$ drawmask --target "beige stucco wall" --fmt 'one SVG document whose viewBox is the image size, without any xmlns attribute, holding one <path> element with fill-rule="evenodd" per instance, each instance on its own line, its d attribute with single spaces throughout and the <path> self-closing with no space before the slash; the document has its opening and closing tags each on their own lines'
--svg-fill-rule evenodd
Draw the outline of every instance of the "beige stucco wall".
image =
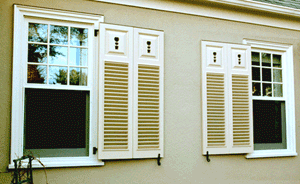
<svg viewBox="0 0 300 184">
<path fill-rule="evenodd" d="M 236 22 L 175 13 L 95 2 L 79 0 L 1 0 L 0 5 L 0 43 L 1 47 L 0 52 L 0 142 L 0 183 L 10 183 L 12 174 L 5 169 L 9 163 L 10 145 L 10 115 L 11 111 L 12 61 L 13 3 L 101 14 L 105 16 L 105 22 L 110 23 L 141 27 L 164 30 L 165 36 L 165 156 L 162 160 L 162 166 L 157 166 L 156 160 L 152 159 L 139 160 L 109 161 L 102 167 L 60 168 L 47 169 L 48 180 L 50 184 L 55 183 L 229 183 L 300 183 L 300 156 L 296 157 L 253 159 L 245 159 L 244 155 L 211 156 L 211 162 L 207 163 L 205 157 L 201 155 L 201 136 L 200 59 L 200 40 L 208 40 L 225 42 L 242 43 L 243 38 L 289 43 L 294 45 L 295 91 L 296 107 L 297 149 L 299 153 L 300 143 L 300 108 L 300 79 L 299 64 L 300 55 L 298 51 L 300 46 L 300 31 L 295 31 Z M 35 183 L 45 183 L 45 177 L 43 169 L 36 169 L 33 174 Z"/>
</svg>

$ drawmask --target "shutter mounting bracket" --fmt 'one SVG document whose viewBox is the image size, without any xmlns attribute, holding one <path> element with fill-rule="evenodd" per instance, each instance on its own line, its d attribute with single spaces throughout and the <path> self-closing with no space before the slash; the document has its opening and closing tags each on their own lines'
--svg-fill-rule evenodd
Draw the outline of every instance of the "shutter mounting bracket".
<svg viewBox="0 0 300 184">
<path fill-rule="evenodd" d="M 161 164 L 160 160 L 161 160 L 160 154 L 158 154 L 157 163 L 159 167 Z"/>
<path fill-rule="evenodd" d="M 93 154 L 95 155 L 98 149 L 99 148 L 93 147 Z"/>
<path fill-rule="evenodd" d="M 210 162 L 209 153 L 209 151 L 207 151 L 206 154 L 206 158 L 207 162 Z"/>
</svg>

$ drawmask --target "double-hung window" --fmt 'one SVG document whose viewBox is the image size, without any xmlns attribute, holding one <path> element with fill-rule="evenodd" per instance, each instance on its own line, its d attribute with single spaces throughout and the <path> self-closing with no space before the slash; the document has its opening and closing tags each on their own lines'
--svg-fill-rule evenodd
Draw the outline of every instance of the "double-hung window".
<svg viewBox="0 0 300 184">
<path fill-rule="evenodd" d="M 97 165 L 104 165 L 101 159 L 119 159 L 163 157 L 163 32 L 159 31 L 100 23 L 103 22 L 103 16 L 99 15 L 15 5 L 14 44 L 13 71 L 12 120 L 11 159 L 9 167 L 14 168 L 13 160 L 24 155 L 32 155 L 39 158 L 46 167 L 86 166 Z M 42 167 L 38 162 L 34 160 L 33 167 Z"/>
<path fill-rule="evenodd" d="M 293 65 L 293 47 L 287 44 L 283 44 L 266 42 L 262 42 L 254 40 L 244 40 L 245 44 L 251 45 L 252 90 L 253 113 L 254 147 L 254 152 L 247 155 L 247 158 L 283 156 L 297 156 L 295 145 L 295 109 Z"/>
<path fill-rule="evenodd" d="M 95 76 L 97 72 L 97 64 L 95 54 L 97 40 L 94 36 L 94 29 L 99 28 L 99 23 L 103 21 L 103 16 L 99 15 L 71 12 L 19 5 L 15 5 L 13 73 L 12 119 L 11 162 L 9 168 L 13 167 L 12 160 L 25 155 L 33 155 L 41 160 L 46 167 L 98 165 L 103 165 L 103 162 L 93 155 L 93 147 L 97 147 L 97 113 L 97 105 L 96 101 L 97 97 L 97 80 Z M 34 161 L 32 167 L 42 167 L 39 163 Z"/>
<path fill-rule="evenodd" d="M 295 148 L 295 128 L 294 95 L 293 65 L 292 46 L 285 44 L 279 44 L 249 40 L 244 40 L 244 45 L 222 43 L 202 41 L 202 88 L 203 122 L 203 154 L 218 154 L 249 153 L 246 158 L 285 156 L 293 156 L 297 155 Z"/>
</svg>

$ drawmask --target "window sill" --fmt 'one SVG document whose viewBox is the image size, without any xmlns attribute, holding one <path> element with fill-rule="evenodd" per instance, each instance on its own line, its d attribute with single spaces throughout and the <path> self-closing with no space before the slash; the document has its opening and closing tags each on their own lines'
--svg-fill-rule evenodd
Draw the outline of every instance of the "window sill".
<svg viewBox="0 0 300 184">
<path fill-rule="evenodd" d="M 94 166 L 103 166 L 104 164 L 105 163 L 100 160 L 95 159 L 97 158 L 81 157 L 75 158 L 70 157 L 64 158 L 61 157 L 57 158 L 41 158 L 40 160 L 43 165 L 40 164 L 37 160 L 33 160 L 32 163 L 32 168 L 42 168 L 47 167 L 45 168 L 64 167 L 75 167 Z M 13 169 L 15 168 L 14 163 L 10 163 L 12 164 L 9 164 L 8 169 Z M 24 160 L 23 164 L 22 162 L 22 167 L 27 167 L 28 161 Z"/>
<path fill-rule="evenodd" d="M 284 150 L 258 150 L 248 154 L 247 153 L 246 158 L 261 158 L 278 157 L 282 157 L 295 156 L 299 155 L 294 151 Z"/>
</svg>

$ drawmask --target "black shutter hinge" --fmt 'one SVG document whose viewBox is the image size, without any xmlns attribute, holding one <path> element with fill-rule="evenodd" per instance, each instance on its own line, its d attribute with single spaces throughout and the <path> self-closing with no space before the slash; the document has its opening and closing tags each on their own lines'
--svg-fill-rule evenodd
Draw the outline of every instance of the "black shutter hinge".
<svg viewBox="0 0 300 184">
<path fill-rule="evenodd" d="M 95 155 L 98 149 L 99 148 L 93 147 L 93 154 Z"/>
<path fill-rule="evenodd" d="M 99 31 L 99 29 L 95 29 L 94 32 L 94 36 L 96 37 L 98 35 Z"/>
</svg>

